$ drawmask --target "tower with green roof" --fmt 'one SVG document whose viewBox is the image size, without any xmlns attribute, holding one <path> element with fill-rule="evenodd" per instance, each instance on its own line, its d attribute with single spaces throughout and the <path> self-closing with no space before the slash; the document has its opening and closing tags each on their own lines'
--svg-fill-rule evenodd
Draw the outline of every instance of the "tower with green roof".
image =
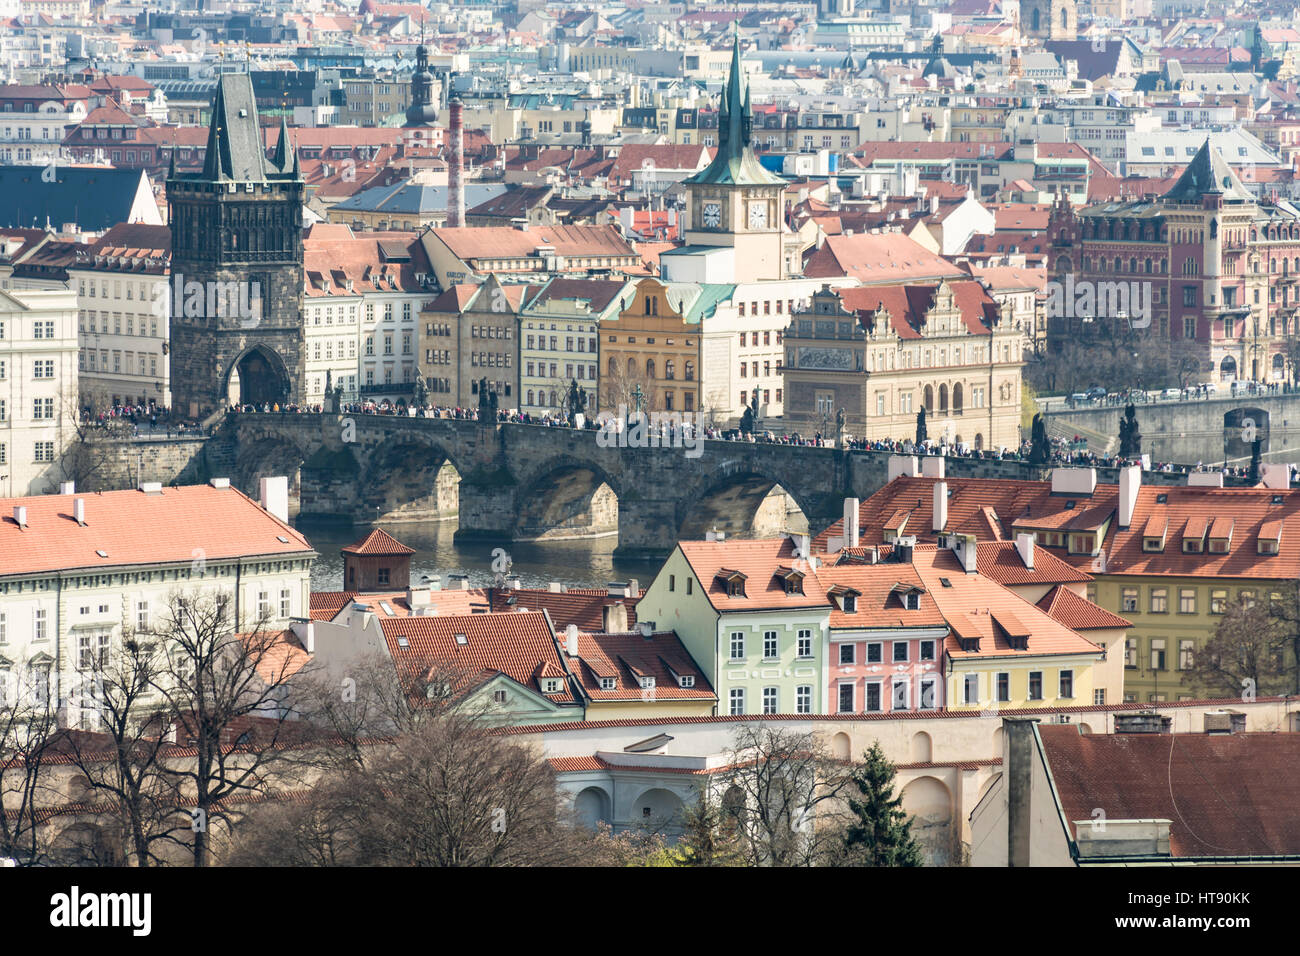
<svg viewBox="0 0 1300 956">
<path fill-rule="evenodd" d="M 734 248 L 736 282 L 787 278 L 783 249 L 783 219 L 782 196 L 787 181 L 761 166 L 752 147 L 752 118 L 749 89 L 742 67 L 738 33 L 734 42 L 728 80 L 722 92 L 719 111 L 717 152 L 708 166 L 683 182 L 688 196 L 685 237 L 687 246 Z"/>
</svg>

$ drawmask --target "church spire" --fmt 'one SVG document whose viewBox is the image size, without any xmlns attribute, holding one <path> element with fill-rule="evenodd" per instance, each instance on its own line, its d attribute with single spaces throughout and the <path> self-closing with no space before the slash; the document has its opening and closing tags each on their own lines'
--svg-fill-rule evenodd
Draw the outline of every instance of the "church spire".
<svg viewBox="0 0 1300 956">
<path fill-rule="evenodd" d="M 720 135 L 725 124 L 726 133 L 725 144 L 728 155 L 738 159 L 749 144 L 743 119 L 748 107 L 747 87 L 743 80 L 738 26 L 734 35 L 732 57 L 727 85 L 724 90 L 720 109 L 726 113 L 719 117 Z"/>
<path fill-rule="evenodd" d="M 277 171 L 282 172 L 290 172 L 292 146 L 290 145 L 289 132 L 286 116 L 282 115 L 282 120 L 279 138 L 272 161 Z"/>
</svg>

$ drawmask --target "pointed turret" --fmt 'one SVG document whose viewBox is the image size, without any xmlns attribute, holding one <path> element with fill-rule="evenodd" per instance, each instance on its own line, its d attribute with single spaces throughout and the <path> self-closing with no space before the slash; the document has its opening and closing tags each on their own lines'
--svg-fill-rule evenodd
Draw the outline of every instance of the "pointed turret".
<svg viewBox="0 0 1300 956">
<path fill-rule="evenodd" d="M 1167 201 L 1199 203 L 1205 195 L 1221 195 L 1225 202 L 1251 202 L 1254 198 L 1211 142 L 1209 136 L 1174 185 L 1162 198 Z"/>
<path fill-rule="evenodd" d="M 296 155 L 291 157 L 290 153 L 295 152 L 290 144 L 289 133 L 286 116 L 282 116 L 282 120 L 280 132 L 272 162 L 276 170 L 283 173 L 291 172 L 292 164 L 296 162 Z"/>
<path fill-rule="evenodd" d="M 213 104 L 202 179 L 208 180 L 265 181 L 267 172 L 261 132 L 258 126 L 256 103 L 250 73 L 231 73 L 220 76 Z"/>
<path fill-rule="evenodd" d="M 727 83 L 722 90 L 719 107 L 717 152 L 709 166 L 687 179 L 686 183 L 732 184 L 742 185 L 767 185 L 784 184 L 785 180 L 768 171 L 758 161 L 751 146 L 752 126 L 748 85 L 744 80 L 738 30 L 733 41 L 733 51 Z"/>
</svg>

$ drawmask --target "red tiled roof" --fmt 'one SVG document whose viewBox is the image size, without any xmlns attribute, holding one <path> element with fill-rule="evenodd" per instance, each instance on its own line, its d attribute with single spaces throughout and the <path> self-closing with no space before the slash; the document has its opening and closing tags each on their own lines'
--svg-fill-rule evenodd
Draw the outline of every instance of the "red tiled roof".
<svg viewBox="0 0 1300 956">
<path fill-rule="evenodd" d="M 635 252 L 612 225 L 535 226 L 526 231 L 507 227 L 470 227 L 432 229 L 428 234 L 445 244 L 451 253 L 463 261 L 485 258 L 531 258 L 539 246 L 551 246 L 560 257 L 633 257 Z"/>
<path fill-rule="evenodd" d="M 75 495 L 44 495 L 0 500 L 0 575 L 157 563 L 192 562 L 199 552 L 209 561 L 252 555 L 285 555 L 312 552 L 311 544 L 296 530 L 267 513 L 258 504 L 234 488 L 217 489 L 209 485 L 165 487 L 156 495 L 134 490 Z M 84 499 L 86 524 L 80 527 L 73 517 L 74 499 Z M 12 514 L 16 505 L 27 509 L 27 528 L 20 529 Z"/>
<path fill-rule="evenodd" d="M 434 668 L 443 663 L 466 673 L 499 672 L 539 693 L 541 689 L 534 678 L 548 665 L 560 673 L 547 672 L 556 677 L 565 671 L 549 624 L 543 612 L 426 616 L 384 618 L 379 621 L 392 658 L 399 667 Z M 557 703 L 577 703 L 566 680 L 560 693 L 542 695 Z M 457 643 L 456 634 L 465 634 L 466 643 Z M 407 638 L 408 647 L 398 643 L 401 637 Z"/>
<path fill-rule="evenodd" d="M 415 550 L 399 542 L 386 532 L 379 528 L 375 528 L 361 539 L 340 549 L 342 553 L 374 555 L 407 555 L 414 554 Z"/>
<path fill-rule="evenodd" d="M 526 608 L 530 610 L 547 610 L 556 629 L 562 629 L 572 624 L 583 631 L 596 632 L 604 628 L 604 608 L 620 603 L 627 608 L 627 622 L 629 627 L 636 625 L 636 605 L 640 598 L 611 596 L 603 589 L 570 589 L 562 594 L 543 589 L 511 589 L 493 588 L 488 591 L 492 612 L 506 612 Z"/>
<path fill-rule="evenodd" d="M 1035 605 L 1055 620 L 1076 631 L 1131 627 L 1132 623 L 1081 597 L 1066 587 L 1058 585 L 1047 593 Z"/>
<path fill-rule="evenodd" d="M 1171 821 L 1170 850 L 1173 857 L 1300 855 L 1300 816 L 1294 812 L 1294 795 L 1300 784 L 1300 735 L 1291 733 L 1199 734 L 1081 734 L 1076 726 L 1039 724 L 1038 730 L 1056 794 L 1073 837 L 1077 835 L 1076 821 L 1093 822 L 1095 807 L 1104 808 L 1107 820 L 1164 819 Z"/>
<path fill-rule="evenodd" d="M 946 641 L 946 652 L 955 659 L 1051 655 L 1101 655 L 1102 649 L 1001 585 L 978 574 L 966 574 L 955 556 L 949 550 L 919 544 L 913 552 L 913 565 L 954 632 Z M 980 639 L 979 650 L 964 650 L 958 637 Z M 1023 648 L 1013 646 L 1006 638 L 1025 635 L 1028 639 Z"/>
<path fill-rule="evenodd" d="M 698 700 L 716 700 L 716 695 L 704 674 L 697 666 L 674 632 L 654 632 L 648 637 L 635 633 L 600 634 L 578 634 L 578 658 L 568 658 L 572 671 L 579 677 L 584 689 L 593 701 Z M 653 696 L 647 698 L 648 689 L 641 688 L 638 679 L 641 675 L 654 678 Z M 605 690 L 600 687 L 600 677 L 614 677 L 618 681 L 614 690 Z M 694 678 L 692 687 L 680 687 L 677 676 Z"/>
<path fill-rule="evenodd" d="M 828 589 L 835 587 L 850 588 L 859 592 L 856 612 L 848 613 L 841 610 L 838 604 L 833 604 L 829 623 L 832 628 L 930 628 L 946 626 L 943 616 L 914 568 L 909 564 L 888 562 L 874 565 L 855 564 L 823 565 L 814 572 L 819 582 Z M 919 607 L 914 610 L 907 610 L 898 595 L 913 589 L 920 590 Z"/>
<path fill-rule="evenodd" d="M 706 590 L 706 596 L 716 611 L 738 611 L 762 609 L 824 607 L 828 601 L 823 588 L 814 574 L 805 576 L 802 581 L 803 593 L 787 594 L 783 580 L 776 577 L 776 568 L 793 560 L 793 543 L 788 537 L 715 542 L 687 541 L 678 545 L 695 574 Z M 724 569 L 732 569 L 745 574 L 744 595 L 729 595 L 716 576 Z"/>
<path fill-rule="evenodd" d="M 1026 568 L 1014 541 L 980 541 L 977 534 L 977 572 L 1009 588 L 1018 585 L 1075 583 L 1093 581 L 1092 575 L 1078 569 L 1058 557 L 1045 548 L 1035 544 L 1033 569 Z"/>
<path fill-rule="evenodd" d="M 805 265 L 804 274 L 809 277 L 829 277 L 852 276 L 867 284 L 896 283 L 902 281 L 946 277 L 967 278 L 966 273 L 942 257 L 926 249 L 914 240 L 899 233 L 827 236 L 823 246 L 811 255 Z"/>
</svg>

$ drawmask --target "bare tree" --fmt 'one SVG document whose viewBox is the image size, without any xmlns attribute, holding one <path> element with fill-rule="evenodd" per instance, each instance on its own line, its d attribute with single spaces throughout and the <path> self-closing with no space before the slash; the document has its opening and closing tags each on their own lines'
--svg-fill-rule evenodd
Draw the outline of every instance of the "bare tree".
<svg viewBox="0 0 1300 956">
<path fill-rule="evenodd" d="M 842 843 L 845 821 L 840 791 L 851 781 L 846 767 L 831 757 L 815 735 L 790 731 L 775 723 L 743 724 L 734 733 L 727 770 L 715 776 L 714 784 L 733 821 L 745 864 L 753 866 L 809 866 L 830 861 Z"/>
<path fill-rule="evenodd" d="M 123 852 L 140 868 L 163 863 L 155 848 L 167 841 L 176 824 L 182 803 L 174 777 L 165 765 L 169 744 L 165 735 L 171 723 L 167 714 L 158 712 L 162 702 L 154 686 L 166 667 L 167 657 L 156 641 L 140 637 L 126 624 L 120 650 L 102 653 L 94 649 L 88 659 L 80 659 L 77 685 L 70 699 L 82 726 L 95 734 L 70 734 L 68 747 L 71 759 L 86 780 L 97 802 L 104 805 L 103 815 L 112 819 L 124 840 Z"/>
<path fill-rule="evenodd" d="M 447 710 L 390 742 L 378 745 L 363 769 L 357 766 L 323 777 L 311 791 L 256 812 L 237 832 L 229 862 L 245 865 L 282 861 L 318 865 L 476 866 L 559 865 L 578 861 L 575 849 L 593 844 L 593 836 L 570 827 L 550 766 L 528 746 L 507 735 L 500 735 L 484 720 Z M 602 851 L 619 856 L 619 847 L 602 846 Z"/>
<path fill-rule="evenodd" d="M 643 362 L 635 357 L 624 358 L 617 357 L 612 371 L 608 367 L 600 385 L 600 402 L 602 411 L 618 414 L 620 405 L 633 413 L 638 407 L 638 393 L 640 411 L 647 412 L 659 410 L 658 390 L 653 376 L 649 375 Z"/>
<path fill-rule="evenodd" d="M 1212 697 L 1248 697 L 1284 694 L 1294 691 L 1297 679 L 1294 649 L 1295 632 L 1292 626 L 1274 614 L 1268 603 L 1239 598 L 1227 608 L 1214 636 L 1195 655 L 1189 675 L 1191 681 Z"/>
<path fill-rule="evenodd" d="M 56 714 L 52 700 L 49 667 L 28 668 L 28 679 L 22 680 L 7 667 L 0 667 L 0 858 L 12 859 L 20 865 L 37 865 L 44 861 L 46 846 L 37 814 L 47 797 L 45 760 L 52 753 L 58 734 Z"/>
<path fill-rule="evenodd" d="M 172 721 L 177 743 L 195 748 L 193 761 L 170 763 L 166 770 L 174 785 L 193 805 L 190 834 L 173 828 L 168 837 L 189 847 L 196 867 L 209 864 L 210 828 L 219 823 L 228 828 L 238 820 L 244 802 L 271 792 L 276 765 L 284 765 L 282 747 L 304 736 L 302 723 L 290 720 L 290 682 L 303 662 L 292 653 L 281 632 L 267 627 L 269 613 L 256 616 L 241 614 L 234 596 L 226 591 L 173 592 L 150 635 L 164 648 L 164 662 L 149 684 L 166 702 L 165 714 Z"/>
</svg>

